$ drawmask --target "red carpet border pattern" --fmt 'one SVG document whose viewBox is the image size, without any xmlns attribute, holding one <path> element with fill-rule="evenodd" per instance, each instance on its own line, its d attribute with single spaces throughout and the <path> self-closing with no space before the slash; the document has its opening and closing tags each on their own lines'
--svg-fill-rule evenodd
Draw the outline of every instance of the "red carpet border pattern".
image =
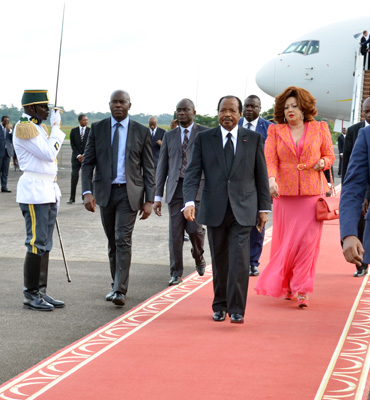
<svg viewBox="0 0 370 400">
<path fill-rule="evenodd" d="M 66 348 L 0 387 L 0 399 L 10 400 L 34 399 L 100 355 L 125 339 L 157 318 L 162 314 L 207 284 L 212 281 L 212 268 L 208 266 L 205 273 L 201 278 L 196 272 L 188 276 L 181 285 L 173 286 L 167 289 L 130 311 L 86 337 Z"/>
<path fill-rule="evenodd" d="M 352 308 L 352 309 L 338 344 L 316 396 L 314 400 L 360 399 L 367 398 L 368 389 L 365 392 L 370 365 L 370 289 L 369 276 L 366 276 Z"/>
</svg>

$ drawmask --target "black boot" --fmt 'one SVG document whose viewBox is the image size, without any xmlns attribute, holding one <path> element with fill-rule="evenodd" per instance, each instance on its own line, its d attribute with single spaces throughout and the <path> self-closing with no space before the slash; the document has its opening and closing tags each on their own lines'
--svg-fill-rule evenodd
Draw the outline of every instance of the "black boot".
<svg viewBox="0 0 370 400">
<path fill-rule="evenodd" d="M 39 279 L 39 291 L 42 298 L 47 302 L 51 304 L 56 308 L 61 308 L 65 306 L 65 303 L 62 301 L 56 300 L 46 294 L 47 281 L 48 277 L 49 252 L 46 252 L 45 254 L 41 256 L 40 281 Z"/>
<path fill-rule="evenodd" d="M 40 255 L 27 252 L 26 255 L 24 265 L 24 299 L 23 301 L 24 307 L 35 310 L 42 311 L 50 311 L 54 309 L 54 306 L 44 300 L 41 296 L 39 290 L 40 271 L 41 265 L 41 257 Z"/>
</svg>

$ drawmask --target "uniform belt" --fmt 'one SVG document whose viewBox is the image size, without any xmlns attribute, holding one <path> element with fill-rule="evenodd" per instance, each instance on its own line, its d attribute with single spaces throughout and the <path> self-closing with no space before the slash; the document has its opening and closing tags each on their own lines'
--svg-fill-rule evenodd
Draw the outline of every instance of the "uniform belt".
<svg viewBox="0 0 370 400">
<path fill-rule="evenodd" d="M 56 175 L 45 174 L 33 172 L 24 171 L 23 174 L 24 176 L 29 177 L 36 179 L 53 182 L 56 182 Z"/>
</svg>

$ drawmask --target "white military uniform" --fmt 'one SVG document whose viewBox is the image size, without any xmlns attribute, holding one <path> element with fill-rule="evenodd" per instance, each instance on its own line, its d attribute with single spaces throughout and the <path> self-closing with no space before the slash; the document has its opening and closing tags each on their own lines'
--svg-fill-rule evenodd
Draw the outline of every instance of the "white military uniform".
<svg viewBox="0 0 370 400">
<path fill-rule="evenodd" d="M 17 187 L 16 201 L 19 203 L 30 204 L 42 204 L 59 202 L 61 195 L 60 189 L 56 181 L 57 168 L 56 157 L 61 149 L 65 134 L 57 125 L 53 126 L 49 137 L 45 129 L 40 125 L 29 122 L 38 130 L 30 138 L 20 138 L 17 134 L 18 125 L 24 122 L 18 122 L 14 128 L 13 143 L 18 159 L 20 169 L 23 173 L 18 182 Z M 26 118 L 31 122 L 31 117 L 23 112 L 22 119 Z"/>
</svg>

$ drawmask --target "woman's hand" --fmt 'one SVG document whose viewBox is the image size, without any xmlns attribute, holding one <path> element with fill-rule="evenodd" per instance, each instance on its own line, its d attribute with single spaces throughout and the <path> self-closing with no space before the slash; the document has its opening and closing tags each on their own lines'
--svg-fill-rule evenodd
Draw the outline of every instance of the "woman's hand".
<svg viewBox="0 0 370 400">
<path fill-rule="evenodd" d="M 271 197 L 278 198 L 279 198 L 278 184 L 276 182 L 274 177 L 270 177 L 272 178 L 269 178 L 269 183 L 270 193 Z"/>
<path fill-rule="evenodd" d="M 325 160 L 321 158 L 316 164 L 314 167 L 314 170 L 320 171 L 320 170 L 324 169 L 325 165 Z"/>
</svg>

